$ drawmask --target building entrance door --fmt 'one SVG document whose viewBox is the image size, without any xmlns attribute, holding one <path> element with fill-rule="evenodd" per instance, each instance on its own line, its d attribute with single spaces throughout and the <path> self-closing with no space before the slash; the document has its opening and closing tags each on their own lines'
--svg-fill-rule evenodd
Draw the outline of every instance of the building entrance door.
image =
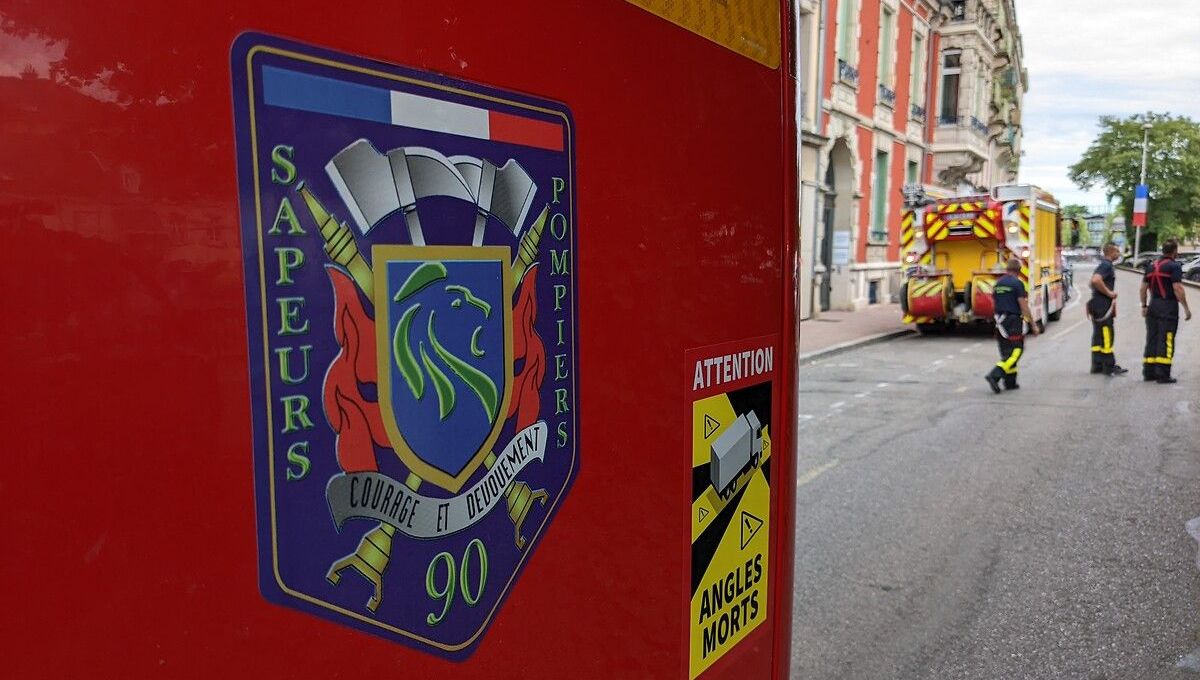
<svg viewBox="0 0 1200 680">
<path fill-rule="evenodd" d="M 835 189 L 835 176 L 834 169 L 830 163 L 825 180 L 826 192 L 824 196 L 824 208 L 822 214 L 822 231 L 820 257 L 820 261 L 824 269 L 820 289 L 819 303 L 821 311 L 828 311 L 831 306 L 833 263 L 833 245 L 834 219 L 837 195 Z"/>
</svg>

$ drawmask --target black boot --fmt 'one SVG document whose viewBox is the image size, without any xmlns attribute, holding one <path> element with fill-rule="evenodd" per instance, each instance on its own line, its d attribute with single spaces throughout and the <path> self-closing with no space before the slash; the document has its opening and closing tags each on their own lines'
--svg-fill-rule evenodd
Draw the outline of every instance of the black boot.
<svg viewBox="0 0 1200 680">
<path fill-rule="evenodd" d="M 1173 384 L 1178 382 L 1176 378 L 1171 377 L 1170 373 L 1172 368 L 1169 366 L 1160 366 L 1159 374 L 1157 380 L 1158 384 Z"/>
<path fill-rule="evenodd" d="M 998 367 L 992 369 L 992 371 L 985 375 L 985 379 L 994 393 L 999 394 L 1001 391 L 1000 382 L 1004 375 L 1000 368 Z"/>
</svg>

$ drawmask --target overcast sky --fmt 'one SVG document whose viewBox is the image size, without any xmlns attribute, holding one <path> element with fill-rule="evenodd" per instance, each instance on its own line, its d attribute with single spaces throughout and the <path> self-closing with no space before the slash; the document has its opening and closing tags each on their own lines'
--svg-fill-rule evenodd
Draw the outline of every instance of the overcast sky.
<svg viewBox="0 0 1200 680">
<path fill-rule="evenodd" d="M 1015 0 L 1018 22 L 1023 35 L 1025 60 L 1030 83 L 1023 105 L 1024 136 L 1020 180 L 1048 188 L 1062 203 L 1078 203 L 1097 208 L 1105 203 L 1104 189 L 1081 192 L 1067 177 L 1067 167 L 1076 162 L 1098 133 L 1097 120 L 1100 115 L 1126 115 L 1149 110 L 1187 115 L 1200 121 L 1200 0 Z"/>
</svg>

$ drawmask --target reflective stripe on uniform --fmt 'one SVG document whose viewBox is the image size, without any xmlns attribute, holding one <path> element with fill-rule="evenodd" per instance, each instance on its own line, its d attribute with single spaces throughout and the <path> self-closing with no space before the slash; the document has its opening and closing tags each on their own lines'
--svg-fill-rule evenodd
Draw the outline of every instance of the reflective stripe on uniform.
<svg viewBox="0 0 1200 680">
<path fill-rule="evenodd" d="M 1091 347 L 1091 351 L 1104 354 L 1112 354 L 1113 350 L 1112 333 L 1111 329 L 1106 326 L 1101 328 L 1103 339 L 1103 345 L 1095 345 Z"/>
<path fill-rule="evenodd" d="M 1008 358 L 996 364 L 996 366 L 1002 369 L 1007 374 L 1012 375 L 1017 373 L 1017 363 L 1023 352 L 1022 348 L 1014 348 L 1013 351 Z"/>
</svg>

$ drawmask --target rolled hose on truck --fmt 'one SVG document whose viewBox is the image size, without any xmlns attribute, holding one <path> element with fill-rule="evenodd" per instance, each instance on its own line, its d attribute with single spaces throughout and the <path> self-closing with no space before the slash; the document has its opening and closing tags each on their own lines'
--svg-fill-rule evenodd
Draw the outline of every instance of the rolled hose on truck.
<svg viewBox="0 0 1200 680">
<path fill-rule="evenodd" d="M 921 280 L 915 289 L 910 286 L 908 293 L 908 312 L 914 316 L 935 319 L 944 319 L 949 311 L 947 300 L 949 285 L 944 284 L 937 288 L 938 282 L 933 280 Z"/>
<path fill-rule="evenodd" d="M 910 321 L 916 320 L 918 330 L 923 333 L 941 329 L 948 325 L 955 294 L 952 280 L 947 276 L 938 276 L 934 278 L 910 280 L 903 283 L 901 289 L 901 308 L 906 317 L 910 317 Z M 920 295 L 913 296 L 914 291 Z"/>
</svg>

